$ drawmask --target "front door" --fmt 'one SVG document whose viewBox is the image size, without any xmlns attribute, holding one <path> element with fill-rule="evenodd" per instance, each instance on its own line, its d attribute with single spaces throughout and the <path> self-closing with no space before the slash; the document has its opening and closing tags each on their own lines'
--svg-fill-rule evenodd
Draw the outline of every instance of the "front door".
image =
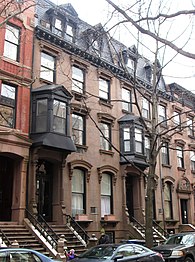
<svg viewBox="0 0 195 262">
<path fill-rule="evenodd" d="M 132 217 L 134 217 L 134 199 L 133 184 L 134 178 L 132 176 L 128 176 L 127 178 L 126 176 L 126 203 L 129 215 L 130 220 L 132 220 Z"/>
<path fill-rule="evenodd" d="M 188 211 L 187 207 L 188 201 L 187 199 L 182 199 L 180 200 L 181 206 L 181 210 L 182 224 L 188 224 Z"/>
<path fill-rule="evenodd" d="M 37 188 L 37 192 L 36 190 L 37 196 L 37 200 L 38 214 L 42 216 L 47 222 L 52 221 L 52 174 L 53 167 L 52 169 L 52 164 L 46 161 L 40 161 L 38 170 L 36 174 L 36 178 L 37 184 L 36 182 Z"/>
<path fill-rule="evenodd" d="M 2 156 L 0 156 L 0 221 L 10 221 L 11 219 L 12 197 L 13 183 L 14 161 L 12 159 Z"/>
</svg>

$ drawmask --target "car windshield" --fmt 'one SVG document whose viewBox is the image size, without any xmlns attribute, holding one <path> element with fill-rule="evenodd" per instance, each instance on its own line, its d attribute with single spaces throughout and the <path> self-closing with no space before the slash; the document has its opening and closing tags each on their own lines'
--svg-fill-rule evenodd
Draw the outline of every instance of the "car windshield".
<svg viewBox="0 0 195 262">
<path fill-rule="evenodd" d="M 79 256 L 79 257 L 86 258 L 93 258 L 98 259 L 111 257 L 112 256 L 114 252 L 117 248 L 116 246 L 98 246 L 96 247 L 92 247 L 94 248 L 90 249 L 84 253 Z"/>
<path fill-rule="evenodd" d="M 177 235 L 169 237 L 165 243 L 166 244 L 180 244 L 193 245 L 194 243 L 194 236 L 192 234 L 189 234 L 185 235 Z"/>
</svg>

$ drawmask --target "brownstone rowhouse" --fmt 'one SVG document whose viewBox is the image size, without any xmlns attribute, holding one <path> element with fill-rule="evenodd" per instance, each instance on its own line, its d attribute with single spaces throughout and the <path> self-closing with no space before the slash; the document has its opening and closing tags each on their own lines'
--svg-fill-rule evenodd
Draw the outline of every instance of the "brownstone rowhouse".
<svg viewBox="0 0 195 262">
<path fill-rule="evenodd" d="M 134 217 L 143 222 L 144 181 L 142 172 L 147 167 L 146 158 L 141 148 L 141 155 L 133 153 L 122 157 L 119 152 L 125 152 L 121 142 L 122 129 L 127 125 L 140 128 L 139 119 L 129 114 L 132 109 L 130 103 L 131 83 L 123 76 L 118 78 L 116 73 L 124 75 L 123 69 L 119 66 L 115 51 L 101 25 L 91 26 L 80 20 L 74 8 L 69 4 L 58 6 L 46 0 L 47 5 L 41 5 L 37 11 L 34 48 L 34 80 L 32 94 L 32 120 L 31 137 L 33 142 L 31 152 L 29 207 L 34 213 L 41 214 L 48 221 L 59 223 L 65 222 L 66 215 L 70 215 L 90 234 L 95 232 L 98 237 L 102 226 L 109 233 L 113 241 L 118 241 L 122 238 L 128 237 L 128 228 L 129 218 Z M 116 42 L 119 48 L 126 49 L 121 43 Z M 121 99 L 125 99 L 126 103 L 121 103 Z M 131 160 L 134 164 L 129 164 Z M 133 50 L 129 52 L 133 54 Z"/>
<path fill-rule="evenodd" d="M 0 85 L 0 221 L 15 221 L 22 222 L 25 214 L 26 203 L 27 177 L 28 170 L 29 150 L 31 143 L 29 136 L 30 99 L 30 88 L 32 80 L 32 57 L 34 22 L 34 7 L 27 9 L 23 13 L 9 19 L 7 19 L 7 15 L 15 12 L 17 6 L 13 3 L 4 7 L 4 11 L 1 15 L 0 20 L 1 24 L 0 35 Z M 25 3 L 21 9 L 25 7 Z"/>
</svg>

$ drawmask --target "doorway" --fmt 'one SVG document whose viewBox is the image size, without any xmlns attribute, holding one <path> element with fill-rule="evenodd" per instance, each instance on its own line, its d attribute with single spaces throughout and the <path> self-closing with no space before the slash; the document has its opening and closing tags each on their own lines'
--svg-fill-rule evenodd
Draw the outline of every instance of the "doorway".
<svg viewBox="0 0 195 262">
<path fill-rule="evenodd" d="M 188 224 L 188 207 L 187 209 L 188 204 L 188 200 L 186 199 L 180 199 L 181 207 L 181 212 L 182 224 Z"/>
<path fill-rule="evenodd" d="M 52 199 L 53 197 L 52 190 L 53 180 L 52 182 L 53 174 L 53 165 L 50 163 L 46 161 L 39 161 L 37 170 L 36 175 L 36 188 L 37 202 L 38 214 L 40 215 L 48 222 L 52 221 Z"/>
<path fill-rule="evenodd" d="M 14 165 L 14 161 L 10 158 L 2 156 L 0 156 L 0 221 L 11 221 L 12 211 L 12 199 L 13 181 Z"/>
<path fill-rule="evenodd" d="M 134 197 L 133 186 L 134 178 L 131 176 L 127 176 L 126 179 L 126 203 L 129 215 L 130 221 L 132 221 L 132 217 L 134 217 Z"/>
</svg>

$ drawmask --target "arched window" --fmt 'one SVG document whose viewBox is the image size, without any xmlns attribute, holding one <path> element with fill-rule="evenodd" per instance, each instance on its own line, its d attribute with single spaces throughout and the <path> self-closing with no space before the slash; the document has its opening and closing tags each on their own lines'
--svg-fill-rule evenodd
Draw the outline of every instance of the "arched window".
<svg viewBox="0 0 195 262">
<path fill-rule="evenodd" d="M 72 215 L 74 218 L 76 214 L 84 214 L 85 212 L 85 174 L 83 170 L 75 168 L 74 170 L 73 168 L 72 183 Z"/>
<path fill-rule="evenodd" d="M 166 182 L 164 186 L 164 205 L 165 215 L 165 219 L 173 219 L 173 215 L 172 202 L 172 183 L 168 182 Z"/>
</svg>

